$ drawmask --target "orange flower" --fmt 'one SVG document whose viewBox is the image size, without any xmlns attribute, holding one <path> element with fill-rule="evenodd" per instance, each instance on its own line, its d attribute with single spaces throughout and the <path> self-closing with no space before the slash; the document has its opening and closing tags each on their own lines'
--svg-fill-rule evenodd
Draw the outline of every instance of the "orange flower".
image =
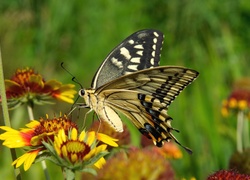
<svg viewBox="0 0 250 180">
<path fill-rule="evenodd" d="M 6 90 L 6 94 L 8 102 L 10 108 L 16 107 L 24 103 L 31 102 L 35 104 L 40 104 L 49 103 L 49 100 L 53 98 L 57 99 L 62 100 L 69 103 L 73 103 L 74 94 L 78 93 L 73 89 L 75 85 L 71 84 L 61 85 L 63 84 L 59 82 L 54 80 L 46 81 L 43 78 L 40 74 L 34 72 L 34 70 L 29 68 L 24 69 L 18 69 L 10 80 L 5 80 Z"/>
</svg>

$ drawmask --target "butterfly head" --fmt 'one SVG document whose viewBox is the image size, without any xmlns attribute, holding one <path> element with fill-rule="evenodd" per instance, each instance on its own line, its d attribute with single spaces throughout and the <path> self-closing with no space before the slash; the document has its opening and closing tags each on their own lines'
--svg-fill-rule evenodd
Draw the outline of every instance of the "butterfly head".
<svg viewBox="0 0 250 180">
<path fill-rule="evenodd" d="M 90 103 L 90 96 L 88 90 L 84 89 L 80 89 L 78 93 L 80 97 L 82 97 L 84 100 L 86 104 L 85 103 L 85 107 L 89 107 L 90 106 L 89 101 Z"/>
<path fill-rule="evenodd" d="M 85 94 L 85 89 L 80 89 L 78 93 L 79 95 L 79 96 L 83 97 Z"/>
</svg>

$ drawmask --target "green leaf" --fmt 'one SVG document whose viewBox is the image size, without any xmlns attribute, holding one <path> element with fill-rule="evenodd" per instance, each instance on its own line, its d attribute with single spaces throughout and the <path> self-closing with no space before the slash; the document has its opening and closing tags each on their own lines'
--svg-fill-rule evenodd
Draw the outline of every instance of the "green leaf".
<svg viewBox="0 0 250 180">
<path fill-rule="evenodd" d="M 64 169 L 63 167 L 64 174 L 65 172 L 66 178 L 64 179 L 69 180 L 74 180 L 75 178 L 75 172 L 71 169 L 69 169 L 65 167 Z"/>
<path fill-rule="evenodd" d="M 82 168 L 84 169 L 80 170 L 80 172 L 84 172 L 89 173 L 95 176 L 97 176 L 97 173 L 95 169 L 93 168 Z"/>
</svg>

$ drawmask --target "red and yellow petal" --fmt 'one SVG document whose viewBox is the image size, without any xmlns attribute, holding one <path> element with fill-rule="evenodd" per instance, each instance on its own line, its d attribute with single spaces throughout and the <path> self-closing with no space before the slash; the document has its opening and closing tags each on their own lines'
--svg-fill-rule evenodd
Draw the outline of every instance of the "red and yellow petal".
<svg viewBox="0 0 250 180">
<path fill-rule="evenodd" d="M 59 82 L 54 80 L 50 80 L 45 83 L 45 88 L 44 86 L 45 91 L 50 92 L 52 96 L 53 97 L 60 100 L 67 102 L 72 104 L 74 101 L 73 102 L 74 95 L 78 92 L 74 90 L 75 85 L 71 84 L 69 84 L 63 85 L 63 84 Z"/>
<path fill-rule="evenodd" d="M 31 130 L 23 129 L 23 132 L 18 131 L 6 126 L 1 126 L 0 129 L 5 130 L 6 132 L 0 135 L 0 139 L 5 141 L 2 144 L 10 148 L 18 148 L 26 146 L 30 146 L 31 145 L 30 142 L 31 139 L 33 134 L 33 130 Z"/>
<path fill-rule="evenodd" d="M 62 86 L 62 87 L 58 89 L 53 91 L 52 94 L 53 97 L 60 100 L 65 101 L 65 102 L 73 104 L 74 102 L 73 97 L 74 99 L 74 96 L 77 92 L 73 89 L 74 87 L 74 85 L 71 86 L 70 84 L 68 85 Z"/>
</svg>

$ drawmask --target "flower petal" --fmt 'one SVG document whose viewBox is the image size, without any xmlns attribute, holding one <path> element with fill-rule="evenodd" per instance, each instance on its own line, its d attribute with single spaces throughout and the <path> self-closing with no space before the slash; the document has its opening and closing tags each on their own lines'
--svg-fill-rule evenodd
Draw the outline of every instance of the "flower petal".
<svg viewBox="0 0 250 180">
<path fill-rule="evenodd" d="M 34 128 L 39 125 L 40 125 L 40 122 L 36 120 L 31 120 L 31 122 L 25 125 L 26 127 L 30 128 Z"/>
<path fill-rule="evenodd" d="M 24 170 L 27 171 L 30 167 L 34 161 L 39 151 L 37 150 L 35 151 L 33 151 L 33 152 L 29 154 L 29 156 L 25 162 L 24 163 Z"/>
<path fill-rule="evenodd" d="M 22 132 L 18 131 L 6 126 L 1 126 L 0 129 L 2 129 L 6 131 L 6 132 L 1 134 L 0 137 L 1 140 L 4 140 L 3 145 L 4 145 L 10 148 L 19 148 L 25 146 L 29 146 L 30 144 L 30 140 L 32 136 L 33 130 L 24 129 L 25 132 Z"/>
<path fill-rule="evenodd" d="M 71 140 L 75 140 L 73 141 L 77 140 L 78 134 L 77 130 L 75 129 L 77 128 L 73 128 L 71 132 Z"/>
<path fill-rule="evenodd" d="M 47 81 L 45 85 L 50 88 L 51 88 L 51 92 L 52 96 L 58 99 L 72 104 L 73 102 L 74 104 L 74 99 L 73 101 L 74 95 L 78 92 L 74 90 L 75 85 L 71 84 L 61 85 L 63 84 L 54 80 L 49 80 L 51 81 Z"/>
<path fill-rule="evenodd" d="M 95 134 L 97 134 L 93 131 L 92 131 L 88 132 L 87 136 L 88 134 L 88 140 L 87 138 L 86 142 L 90 147 L 92 145 L 95 139 Z"/>
<path fill-rule="evenodd" d="M 106 144 L 102 144 L 97 147 L 96 148 L 96 154 L 97 154 L 101 152 L 106 150 L 107 146 Z"/>
<path fill-rule="evenodd" d="M 84 156 L 83 160 L 87 160 L 94 156 L 96 153 L 96 148 L 95 148 L 91 149 L 91 150 L 88 154 Z"/>
<path fill-rule="evenodd" d="M 93 165 L 99 169 L 101 169 L 106 162 L 104 158 L 102 157 Z"/>
<path fill-rule="evenodd" d="M 105 134 L 101 133 L 97 133 L 96 135 L 98 140 L 103 142 L 104 143 L 114 147 L 118 147 L 118 144 L 114 141 L 118 141 L 118 139 L 113 138 Z"/>
<path fill-rule="evenodd" d="M 23 164 L 24 164 L 24 170 L 27 171 L 30 167 L 31 165 L 34 161 L 36 157 L 40 150 L 41 149 L 37 149 L 37 150 L 30 151 L 21 156 L 12 163 L 13 166 L 16 165 L 16 169 L 17 168 Z"/>
<path fill-rule="evenodd" d="M 80 134 L 79 139 L 78 137 L 79 141 L 84 141 L 84 140 L 86 136 L 86 132 L 84 131 L 83 130 Z"/>
</svg>

